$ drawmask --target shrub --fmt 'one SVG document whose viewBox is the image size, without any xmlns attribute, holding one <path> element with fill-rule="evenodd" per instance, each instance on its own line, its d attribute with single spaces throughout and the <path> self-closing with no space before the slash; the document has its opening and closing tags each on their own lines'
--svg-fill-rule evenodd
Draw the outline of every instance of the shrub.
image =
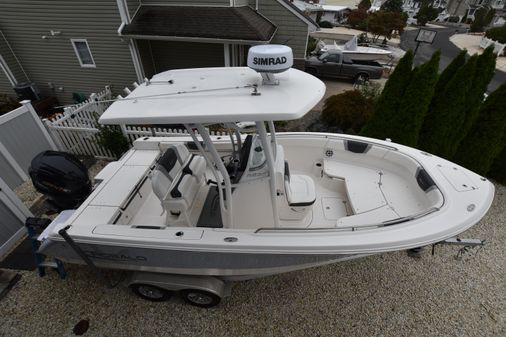
<svg viewBox="0 0 506 337">
<path fill-rule="evenodd" d="M 486 175 L 490 169 L 494 161 L 505 147 L 506 123 L 506 83 L 504 83 L 487 98 L 479 112 L 477 121 L 467 136 L 462 142 L 456 154 L 455 159 L 458 163 L 482 175 Z"/>
<path fill-rule="evenodd" d="M 20 105 L 18 101 L 14 98 L 13 97 L 2 94 L 0 94 L 0 115 L 2 115 L 11 111 L 19 107 L 20 107 Z"/>
<path fill-rule="evenodd" d="M 368 37 L 367 34 L 368 33 L 362 33 L 358 35 L 357 40 L 358 44 L 370 43 L 368 42 L 370 42 Z"/>
<path fill-rule="evenodd" d="M 438 10 L 432 7 L 432 1 L 425 0 L 424 2 L 423 0 L 420 8 L 416 16 L 418 25 L 423 26 L 425 26 L 427 22 L 431 21 L 437 18 L 438 14 Z"/>
<path fill-rule="evenodd" d="M 370 0 L 361 0 L 357 6 L 360 9 L 369 10 L 371 6 L 372 5 Z"/>
<path fill-rule="evenodd" d="M 402 7 L 403 3 L 403 1 L 401 0 L 387 0 L 382 4 L 380 8 L 382 11 L 391 12 L 395 12 L 402 13 L 403 11 Z"/>
<path fill-rule="evenodd" d="M 333 28 L 333 27 L 332 23 L 331 23 L 327 21 L 321 21 L 318 23 L 321 28 Z"/>
<path fill-rule="evenodd" d="M 458 16 L 450 16 L 447 20 L 448 22 L 455 23 L 459 23 L 460 21 L 460 17 Z"/>
<path fill-rule="evenodd" d="M 473 23 L 471 24 L 470 29 L 471 32 L 483 32 L 484 28 L 485 27 L 490 24 L 495 14 L 495 10 L 493 9 L 489 9 L 482 7 L 477 10 L 475 14 L 475 19 Z"/>
<path fill-rule="evenodd" d="M 381 86 L 379 83 L 373 82 L 368 82 L 367 85 L 362 85 L 359 90 L 360 90 L 363 96 L 376 102 L 379 97 L 381 94 Z"/>
<path fill-rule="evenodd" d="M 351 130 L 355 133 L 360 130 L 371 117 L 373 113 L 373 99 L 365 97 L 359 90 L 353 90 L 329 97 L 325 102 L 322 112 L 322 118 L 324 122 L 331 126 L 336 126 L 344 130 Z"/>
<path fill-rule="evenodd" d="M 312 52 L 317 48 L 318 40 L 310 36 L 308 36 L 307 47 L 306 51 L 306 55 L 308 55 Z"/>
<path fill-rule="evenodd" d="M 493 28 L 487 30 L 485 34 L 486 37 L 504 44 L 506 43 L 506 24 L 502 26 Z"/>
<path fill-rule="evenodd" d="M 120 126 L 110 125 L 105 126 L 98 124 L 97 127 L 99 129 L 98 138 L 98 144 L 111 152 L 116 158 L 120 158 L 123 153 L 129 149 L 129 142 L 122 133 L 119 127 Z"/>
</svg>

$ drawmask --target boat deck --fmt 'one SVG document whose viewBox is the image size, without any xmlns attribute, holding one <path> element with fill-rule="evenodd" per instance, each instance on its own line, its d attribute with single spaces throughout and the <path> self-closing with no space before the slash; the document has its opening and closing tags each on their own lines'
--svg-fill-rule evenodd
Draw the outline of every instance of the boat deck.
<svg viewBox="0 0 506 337">
<path fill-rule="evenodd" d="M 280 137 L 278 141 L 284 149 L 284 159 L 290 164 L 290 174 L 309 177 L 314 184 L 316 198 L 303 217 L 286 216 L 286 210 L 298 212 L 294 207 L 283 206 L 287 201 L 283 193 L 277 197 L 279 220 L 279 226 L 283 228 L 335 228 L 347 230 L 380 225 L 386 222 L 419 214 L 442 205 L 443 198 L 436 186 L 427 181 L 427 189 L 423 190 L 418 179 L 422 168 L 416 161 L 396 151 L 383 147 L 366 145 L 362 152 L 348 149 L 348 144 L 342 140 L 336 139 L 331 141 L 325 138 L 307 139 Z M 161 152 L 148 147 L 135 150 L 120 162 L 111 163 L 97 178 L 102 181 L 80 211 L 81 215 L 74 218 L 73 226 L 91 216 L 95 223 L 122 225 L 133 227 L 177 227 L 182 225 L 177 216 L 172 216 L 163 208 L 162 203 L 153 190 L 150 172 L 156 167 L 156 160 Z M 233 229 L 255 230 L 259 228 L 275 227 L 273 205 L 269 190 L 269 179 L 258 179 L 235 185 L 233 193 Z M 210 214 L 219 212 L 219 203 L 208 198 L 215 186 L 203 183 L 215 179 L 211 171 L 207 168 L 202 182 L 188 211 L 188 223 L 182 226 L 221 228 L 220 217 L 214 218 Z"/>
</svg>

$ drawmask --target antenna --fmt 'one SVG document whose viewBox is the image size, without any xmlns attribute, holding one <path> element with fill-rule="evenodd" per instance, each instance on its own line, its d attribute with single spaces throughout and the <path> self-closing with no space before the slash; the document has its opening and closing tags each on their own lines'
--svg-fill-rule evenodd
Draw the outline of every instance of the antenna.
<svg viewBox="0 0 506 337">
<path fill-rule="evenodd" d="M 250 68 L 258 72 L 262 75 L 264 85 L 279 85 L 279 80 L 275 79 L 274 74 L 284 72 L 293 66 L 293 53 L 290 47 L 282 45 L 257 45 L 249 49 L 247 63 Z"/>
</svg>

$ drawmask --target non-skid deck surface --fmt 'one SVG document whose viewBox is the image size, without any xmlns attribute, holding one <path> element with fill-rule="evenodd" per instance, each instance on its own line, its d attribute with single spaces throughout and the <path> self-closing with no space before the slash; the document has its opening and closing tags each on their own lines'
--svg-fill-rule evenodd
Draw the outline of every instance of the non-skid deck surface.
<svg viewBox="0 0 506 337">
<path fill-rule="evenodd" d="M 197 227 L 218 228 L 223 228 L 220 206 L 219 193 L 217 188 L 210 188 L 203 207 L 201 214 L 197 223 Z"/>
</svg>

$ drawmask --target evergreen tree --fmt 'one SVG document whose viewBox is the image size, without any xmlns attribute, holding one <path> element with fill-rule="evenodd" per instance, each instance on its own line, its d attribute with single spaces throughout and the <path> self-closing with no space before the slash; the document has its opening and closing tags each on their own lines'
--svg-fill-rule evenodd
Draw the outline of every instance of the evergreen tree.
<svg viewBox="0 0 506 337">
<path fill-rule="evenodd" d="M 461 144 L 456 154 L 455 159 L 458 163 L 475 172 L 482 175 L 486 175 L 490 169 L 494 161 L 505 147 L 506 133 L 506 82 L 489 96 L 480 109 L 477 121 Z"/>
<path fill-rule="evenodd" d="M 420 8 L 416 16 L 418 25 L 423 26 L 425 26 L 427 22 L 431 21 L 437 18 L 438 14 L 439 14 L 437 9 L 433 8 L 432 3 L 432 1 L 427 0 L 423 0 Z"/>
<path fill-rule="evenodd" d="M 361 135 L 381 139 L 389 138 L 391 133 L 397 131 L 395 130 L 402 127 L 402 125 L 394 125 L 389 121 L 392 121 L 397 113 L 400 102 L 400 97 L 402 97 L 410 81 L 413 61 L 413 52 L 409 49 L 404 56 L 399 62 L 389 79 L 386 83 L 382 92 L 378 99 L 374 109 L 374 115 L 361 131 Z"/>
<path fill-rule="evenodd" d="M 458 70 L 453 78 L 449 81 L 444 90 L 435 97 L 432 103 L 431 108 L 426 117 L 421 130 L 419 142 L 419 147 L 426 151 L 448 159 L 453 157 L 458 145 L 456 141 L 458 133 L 464 122 L 464 117 L 466 98 L 471 86 L 477 60 L 477 55 L 474 55 Z"/>
<path fill-rule="evenodd" d="M 465 137 L 476 120 L 480 106 L 482 102 L 488 86 L 495 73 L 496 59 L 496 55 L 494 52 L 494 47 L 490 46 L 478 57 L 476 67 L 473 78 L 471 87 L 466 97 L 466 104 L 465 109 L 464 122 L 456 141 L 459 142 Z"/>
<path fill-rule="evenodd" d="M 400 102 L 398 110 L 391 123 L 399 128 L 392 129 L 389 137 L 395 142 L 414 147 L 418 144 L 419 133 L 428 110 L 434 93 L 435 85 L 438 79 L 438 74 L 440 55 L 440 51 L 436 51 L 432 56 L 430 60 L 413 71 L 412 78 L 403 95 L 398 98 Z"/>
<path fill-rule="evenodd" d="M 492 178 L 501 183 L 506 185 L 506 146 L 505 146 L 500 154 L 495 159 L 489 171 L 488 176 Z M 504 140 L 503 138 L 503 143 L 506 143 L 506 136 Z"/>
<path fill-rule="evenodd" d="M 466 63 L 466 58 L 467 52 L 464 48 L 452 61 L 443 71 L 440 75 L 437 83 L 435 89 L 435 95 L 433 99 L 434 100 L 436 96 L 442 92 L 448 83 L 455 74 L 460 67 Z"/>
</svg>

